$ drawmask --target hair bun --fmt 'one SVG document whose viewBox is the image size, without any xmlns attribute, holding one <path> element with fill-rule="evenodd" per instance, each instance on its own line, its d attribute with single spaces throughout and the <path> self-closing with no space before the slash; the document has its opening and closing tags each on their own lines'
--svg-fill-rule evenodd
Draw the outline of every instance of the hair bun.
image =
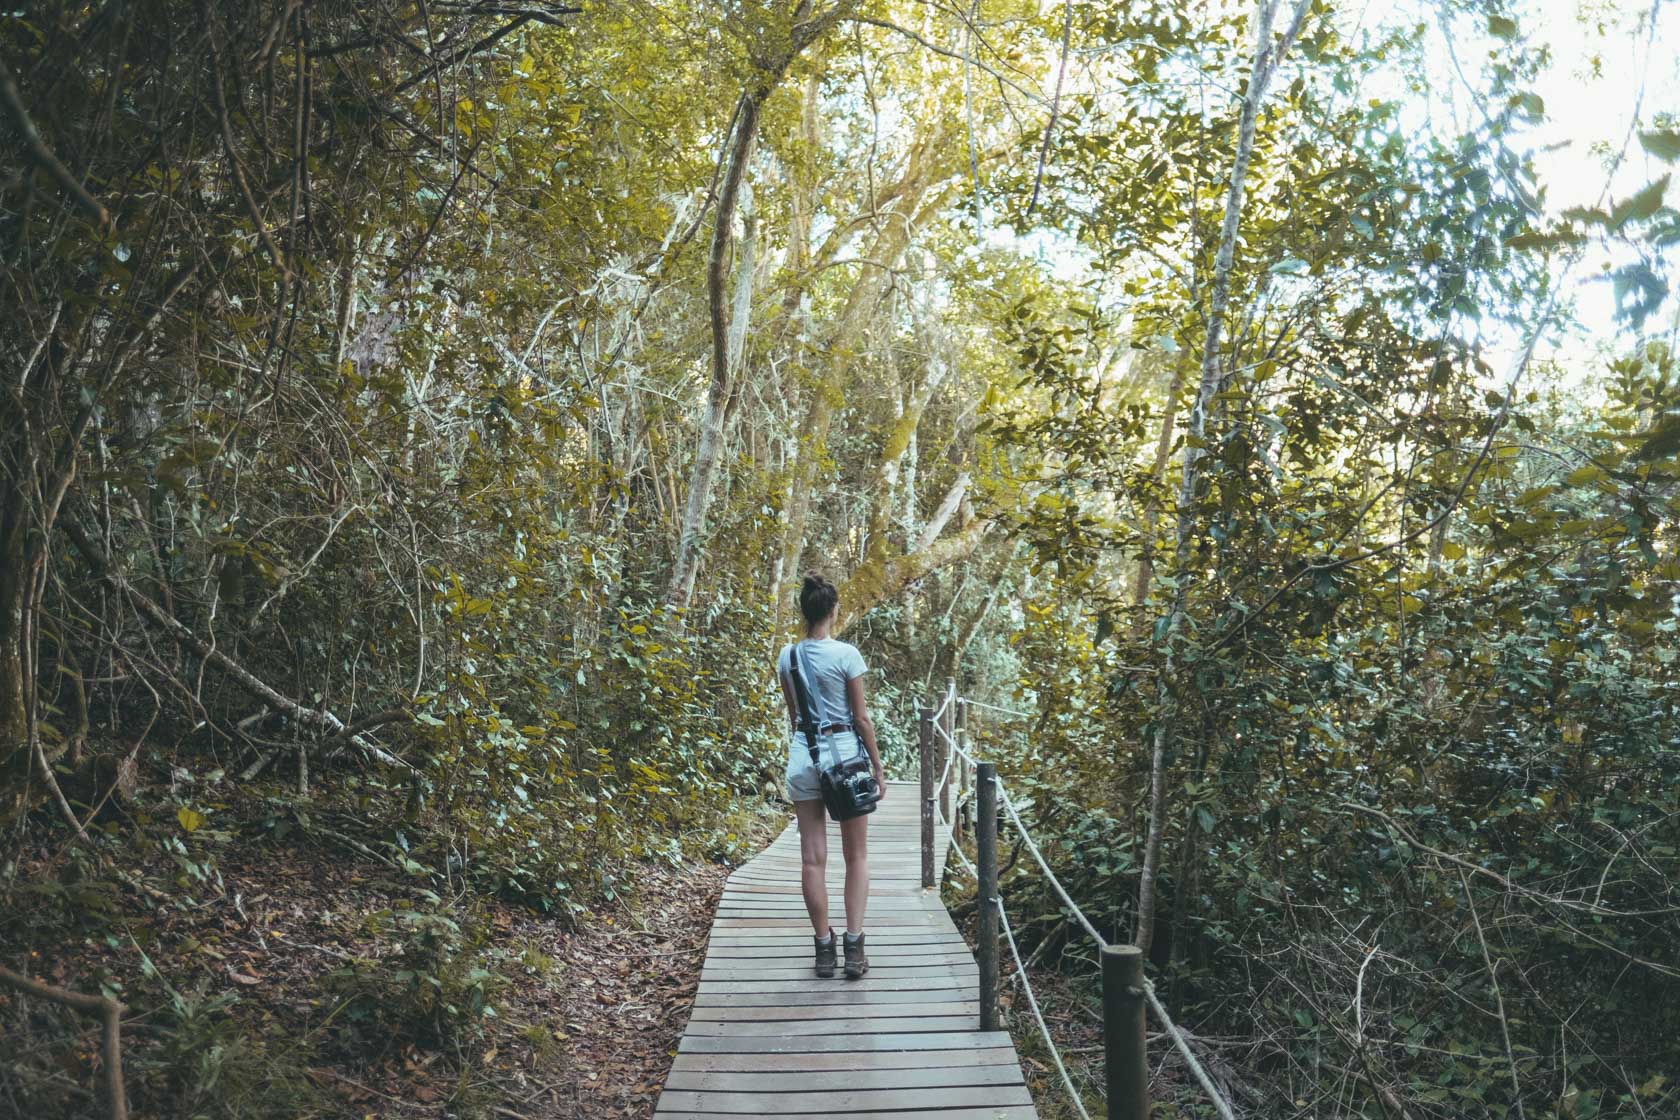
<svg viewBox="0 0 1680 1120">
<path fill-rule="evenodd" d="M 799 597 L 799 606 L 808 626 L 814 626 L 834 614 L 838 599 L 837 588 L 819 573 L 812 572 L 805 575 Z"/>
</svg>

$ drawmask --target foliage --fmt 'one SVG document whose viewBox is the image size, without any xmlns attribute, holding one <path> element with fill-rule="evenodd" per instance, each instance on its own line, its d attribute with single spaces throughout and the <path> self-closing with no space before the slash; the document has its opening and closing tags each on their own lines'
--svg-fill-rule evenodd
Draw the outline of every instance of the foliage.
<svg viewBox="0 0 1680 1120">
<path fill-rule="evenodd" d="M 1252 1099 L 1319 1115 L 1658 1114 L 1673 1103 L 1675 932 L 1680 396 L 1671 303 L 1676 119 L 1654 101 L 1603 149 L 1602 197 L 1555 206 L 1542 143 L 1555 11 L 1504 0 L 1392 6 L 1369 17 L 1306 2 L 1297 38 L 1256 43 L 1250 5 L 925 5 L 894 2 L 345 5 L 34 4 L 0 30 L 3 93 L 0 346 L 15 368 L 0 425 L 0 818 L 7 826 L 5 905 L 26 901 L 57 938 L 109 937 L 125 889 L 193 908 L 220 896 L 225 858 L 301 835 L 388 867 L 410 893 L 365 919 L 403 947 L 338 970 L 341 1045 L 410 1041 L 467 1056 L 515 967 L 477 916 L 492 895 L 572 923 L 650 861 L 741 857 L 778 788 L 785 744 L 770 658 L 793 630 L 789 591 L 810 566 L 840 578 L 846 637 L 863 647 L 888 770 L 914 773 L 913 711 L 946 683 L 1024 710 L 975 720 L 1070 883 L 1116 937 L 1150 936 L 1161 989 L 1208 1032 L 1249 1040 Z M 295 1066 L 223 992 L 177 991 L 161 973 L 131 994 L 165 1035 L 142 1082 L 181 1113 L 309 1097 Z M 1008 877 L 1032 949 L 1078 970 L 1075 933 L 1021 864 Z M 1652 54 L 1664 8 L 1596 3 L 1563 27 Z M 1254 109 L 1252 143 L 1240 125 L 1257 46 L 1284 52 Z M 1585 284 L 1608 286 L 1614 322 L 1574 317 Z M 113 877 L 117 849 L 152 863 L 141 884 Z M 1162 892 L 1152 913 L 1133 902 L 1147 865 Z M 7 959 L 47 948 L 4 926 Z M 1551 347 L 1596 330 L 1593 356 Z"/>
</svg>

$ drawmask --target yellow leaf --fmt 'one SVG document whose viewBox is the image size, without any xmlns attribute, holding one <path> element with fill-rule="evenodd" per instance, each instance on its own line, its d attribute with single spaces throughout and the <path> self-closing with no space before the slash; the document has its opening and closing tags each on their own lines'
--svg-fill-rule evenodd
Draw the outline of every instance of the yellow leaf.
<svg viewBox="0 0 1680 1120">
<path fill-rule="evenodd" d="M 177 810 L 177 819 L 183 829 L 190 833 L 195 831 L 205 823 L 205 817 L 199 813 L 189 808 L 183 807 Z"/>
</svg>

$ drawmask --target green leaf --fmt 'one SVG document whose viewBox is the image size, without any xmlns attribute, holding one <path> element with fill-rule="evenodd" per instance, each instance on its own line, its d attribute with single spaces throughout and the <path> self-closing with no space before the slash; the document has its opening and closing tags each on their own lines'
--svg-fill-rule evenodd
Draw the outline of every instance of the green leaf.
<svg viewBox="0 0 1680 1120">
<path fill-rule="evenodd" d="M 1650 217 L 1660 209 L 1670 176 L 1665 175 L 1646 186 L 1634 195 L 1613 207 L 1610 226 L 1612 230 L 1619 229 L 1629 222 L 1642 221 Z"/>
<path fill-rule="evenodd" d="M 1594 485 L 1606 479 L 1608 475 L 1604 469 L 1594 465 L 1590 465 L 1578 469 L 1570 473 L 1564 480 L 1567 485 L 1575 487 Z"/>
<path fill-rule="evenodd" d="M 1665 162 L 1673 162 L 1680 159 L 1680 130 L 1670 129 L 1660 129 L 1640 132 L 1640 144 L 1652 155 Z"/>
<path fill-rule="evenodd" d="M 1643 441 L 1643 445 L 1632 454 L 1631 458 L 1640 462 L 1650 462 L 1658 460 L 1680 451 L 1680 414 L 1662 418 L 1648 430 L 1637 437 Z"/>
<path fill-rule="evenodd" d="M 1496 15 L 1488 18 L 1488 32 L 1496 37 L 1507 40 L 1514 39 L 1518 32 L 1518 24 L 1510 18 Z"/>
</svg>

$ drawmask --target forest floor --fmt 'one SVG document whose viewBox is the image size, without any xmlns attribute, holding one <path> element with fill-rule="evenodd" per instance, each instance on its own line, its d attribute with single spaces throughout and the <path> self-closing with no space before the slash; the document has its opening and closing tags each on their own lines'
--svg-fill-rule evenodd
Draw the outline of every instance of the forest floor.
<svg viewBox="0 0 1680 1120">
<path fill-rule="evenodd" d="M 73 991 L 115 993 L 130 1008 L 122 1034 L 133 1116 L 279 1116 L 585 1118 L 624 1120 L 650 1116 L 692 1003 L 715 904 L 729 869 L 706 861 L 640 862 L 617 877 L 635 889 L 565 919 L 463 890 L 451 898 L 340 831 L 341 824 L 293 827 L 278 841 L 251 842 L 268 798 L 249 796 L 197 830 L 167 867 L 154 847 L 149 866 L 120 843 L 98 843 L 134 886 L 118 889 L 74 852 L 41 849 L 24 858 L 0 911 L 0 959 Z M 0 990 L 0 1035 L 18 1044 L 0 1065 L 0 1113 L 48 1118 L 85 1112 L 100 1063 L 95 1024 Z M 760 842 L 781 824 L 767 813 Z"/>
</svg>

